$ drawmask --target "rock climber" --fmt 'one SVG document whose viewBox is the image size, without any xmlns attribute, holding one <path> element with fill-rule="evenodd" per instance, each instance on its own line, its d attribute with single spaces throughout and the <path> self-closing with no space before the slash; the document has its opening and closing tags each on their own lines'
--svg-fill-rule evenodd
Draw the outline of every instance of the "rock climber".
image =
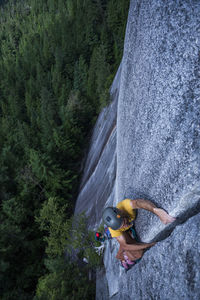
<svg viewBox="0 0 200 300">
<path fill-rule="evenodd" d="M 113 238 L 116 238 L 120 245 L 116 258 L 120 260 L 124 268 L 127 269 L 129 265 L 133 264 L 133 262 L 137 262 L 143 255 L 146 249 L 151 247 L 155 245 L 155 242 L 149 243 L 144 243 L 138 242 L 135 234 L 133 235 L 134 230 L 129 230 L 133 228 L 133 222 L 136 217 L 136 209 L 144 209 L 153 213 L 159 217 L 162 223 L 167 224 L 172 223 L 176 219 L 171 216 L 164 210 L 155 206 L 151 201 L 142 199 L 137 199 L 133 200 L 129 199 L 126 199 L 118 203 L 116 207 L 108 207 L 104 209 L 103 216 L 103 221 L 108 227 Z"/>
</svg>

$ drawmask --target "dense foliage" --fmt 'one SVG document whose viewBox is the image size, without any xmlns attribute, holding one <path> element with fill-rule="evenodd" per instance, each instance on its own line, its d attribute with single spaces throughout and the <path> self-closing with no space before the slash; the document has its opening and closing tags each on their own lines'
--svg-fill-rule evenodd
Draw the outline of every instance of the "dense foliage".
<svg viewBox="0 0 200 300">
<path fill-rule="evenodd" d="M 88 286 L 88 267 L 81 269 L 75 264 L 64 258 L 64 250 L 68 245 L 69 236 L 72 231 L 72 218 L 80 174 L 80 167 L 85 147 L 88 142 L 91 129 L 101 108 L 109 102 L 108 91 L 122 56 L 125 28 L 129 4 L 129 0 L 22 0 L 0 2 L 0 151 L 0 268 L 0 296 L 1 300 L 30 299 L 69 299 L 92 299 L 95 290 Z M 91 237 L 85 239 L 90 241 Z"/>
</svg>

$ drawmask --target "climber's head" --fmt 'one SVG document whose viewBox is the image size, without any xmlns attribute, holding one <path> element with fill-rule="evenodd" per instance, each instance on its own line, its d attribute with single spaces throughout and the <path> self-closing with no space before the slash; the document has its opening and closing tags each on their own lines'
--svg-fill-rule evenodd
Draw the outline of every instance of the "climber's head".
<svg viewBox="0 0 200 300">
<path fill-rule="evenodd" d="M 123 224 L 124 222 L 124 218 L 122 213 L 118 208 L 112 207 L 106 207 L 103 213 L 103 220 L 105 224 L 109 227 L 110 227 L 114 230 L 116 230 L 120 228 Z"/>
</svg>

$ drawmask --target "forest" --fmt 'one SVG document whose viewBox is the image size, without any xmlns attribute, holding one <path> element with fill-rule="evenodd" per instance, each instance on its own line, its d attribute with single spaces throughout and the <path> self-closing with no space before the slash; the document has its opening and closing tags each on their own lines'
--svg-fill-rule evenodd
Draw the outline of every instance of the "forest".
<svg viewBox="0 0 200 300">
<path fill-rule="evenodd" d="M 87 231 L 87 220 L 81 215 L 76 223 L 78 228 L 73 229 L 74 219 L 73 213 L 81 175 L 83 158 L 86 153 L 92 130 L 98 115 L 104 106 L 110 102 L 109 89 L 122 58 L 124 40 L 129 4 L 128 0 L 17 0 L 0 1 L 0 170 L 0 300 L 25 300 L 95 299 L 95 280 L 88 280 L 88 272 L 98 266 L 98 260 L 94 253 L 90 252 L 92 233 Z M 82 245 L 78 254 L 79 259 L 83 257 L 83 244 L 92 262 L 86 267 L 81 267 L 65 252 L 71 245 L 78 249 Z M 72 231 L 78 236 L 72 240 Z"/>
</svg>

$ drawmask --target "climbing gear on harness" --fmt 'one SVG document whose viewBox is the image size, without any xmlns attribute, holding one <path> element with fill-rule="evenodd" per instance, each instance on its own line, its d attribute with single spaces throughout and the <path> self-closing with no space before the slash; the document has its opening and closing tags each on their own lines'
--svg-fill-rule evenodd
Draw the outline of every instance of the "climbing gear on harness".
<svg viewBox="0 0 200 300">
<path fill-rule="evenodd" d="M 107 239 L 112 239 L 111 233 L 110 232 L 107 226 L 106 228 L 105 226 L 103 234 L 100 232 L 95 232 L 95 240 L 101 242 L 103 242 Z"/>
<path fill-rule="evenodd" d="M 105 235 L 107 239 L 112 239 L 111 233 L 110 232 L 107 226 L 106 228 L 105 226 L 104 231 L 104 237 Z"/>
<path fill-rule="evenodd" d="M 105 241 L 105 237 L 101 234 L 103 233 L 97 232 L 95 232 L 95 240 L 100 242 L 104 242 Z"/>
</svg>

